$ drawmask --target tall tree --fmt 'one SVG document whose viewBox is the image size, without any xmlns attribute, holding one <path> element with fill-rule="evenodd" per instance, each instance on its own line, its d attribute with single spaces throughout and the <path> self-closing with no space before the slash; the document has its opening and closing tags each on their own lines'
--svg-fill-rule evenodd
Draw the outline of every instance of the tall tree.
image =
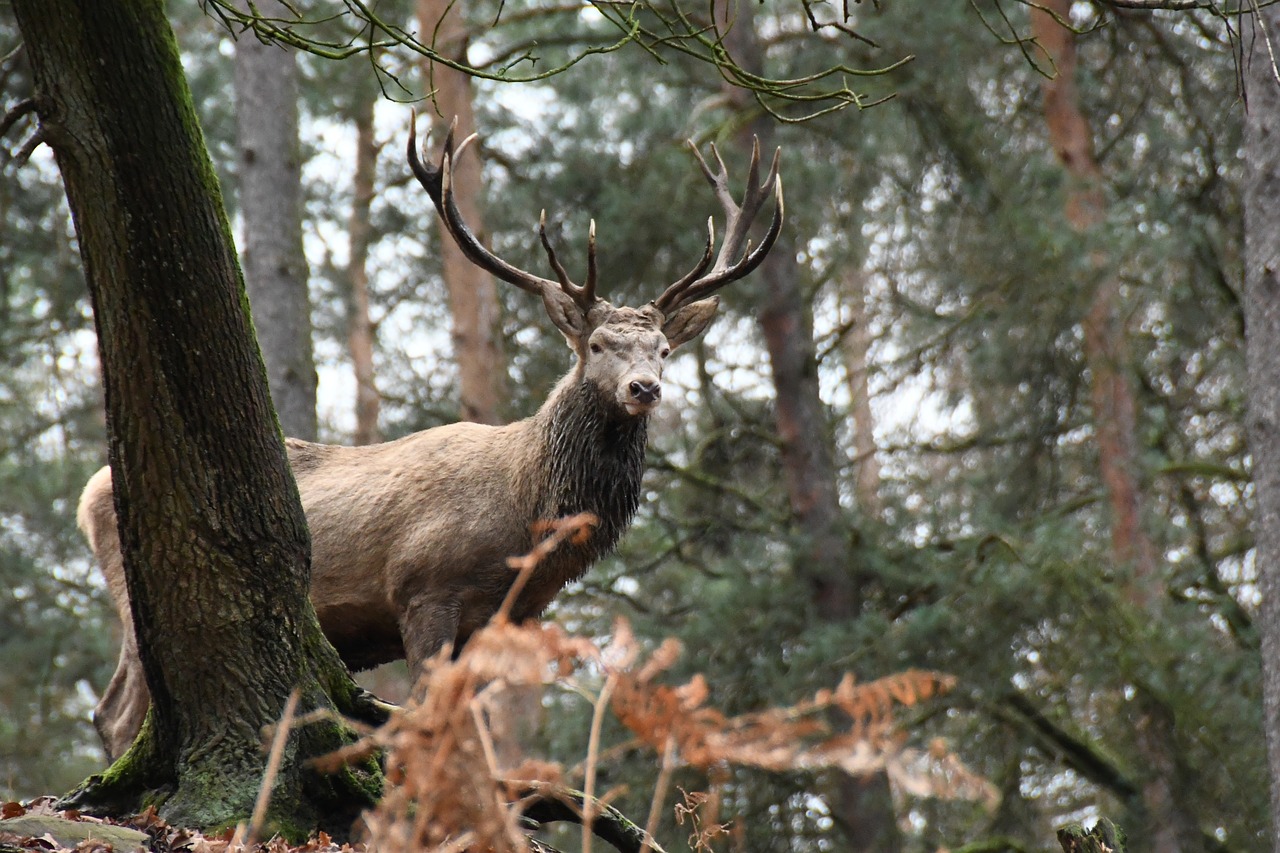
<svg viewBox="0 0 1280 853">
<path fill-rule="evenodd" d="M 370 219 L 379 149 L 375 136 L 374 114 L 377 92 L 371 86 L 354 105 L 353 123 L 356 131 L 355 165 L 353 176 L 352 204 L 348 222 L 349 255 L 346 272 L 349 289 L 347 324 L 348 347 L 352 361 L 356 385 L 355 410 L 356 422 L 354 441 L 360 445 L 376 443 L 381 439 L 378 422 L 381 400 L 377 386 L 373 360 L 376 330 L 371 319 L 368 266 L 373 229 Z"/>
<path fill-rule="evenodd" d="M 1049 0 L 1031 11 L 1034 34 L 1053 67 L 1042 84 L 1045 117 L 1050 139 L 1068 180 L 1064 214 L 1067 226 L 1085 239 L 1080 243 L 1090 255 L 1083 268 L 1096 270 L 1095 287 L 1083 325 L 1085 360 L 1091 374 L 1090 397 L 1097 440 L 1100 475 L 1110 507 L 1111 552 L 1115 567 L 1127 577 L 1126 596 L 1135 608 L 1153 618 L 1159 615 L 1161 583 L 1155 572 L 1155 550 L 1142 522 L 1142 492 L 1138 476 L 1136 405 L 1128 368 L 1127 335 L 1122 313 L 1120 282 L 1097 244 L 1097 231 L 1106 218 L 1105 178 L 1095 151 L 1093 130 L 1078 101 L 1076 36 L 1070 27 L 1071 0 Z M 1147 763 L 1142 795 L 1152 836 L 1147 842 L 1160 853 L 1197 849 L 1200 843 L 1191 808 L 1182 799 L 1177 761 L 1173 753 L 1173 714 L 1149 685 L 1138 685 L 1134 702 L 1135 744 Z"/>
<path fill-rule="evenodd" d="M 1112 549 L 1118 565 L 1132 572 L 1129 595 L 1139 605 L 1148 605 L 1154 593 L 1154 549 L 1142 525 L 1142 496 L 1137 472 L 1136 409 L 1133 390 L 1125 370 L 1128 360 L 1118 279 L 1103 272 L 1108 261 L 1096 251 L 1089 264 L 1103 274 L 1099 278 L 1083 325 L 1086 360 L 1092 376 L 1090 392 L 1098 438 L 1099 463 L 1110 506 Z M 1092 128 L 1079 103 L 1076 74 L 1078 65 L 1075 35 L 1070 28 L 1071 4 L 1068 0 L 1052 0 L 1032 10 L 1033 31 L 1051 66 L 1042 84 L 1045 118 L 1053 148 L 1069 178 L 1064 211 L 1068 228 L 1085 235 L 1104 221 L 1106 214 L 1105 181 L 1095 150 Z"/>
<path fill-rule="evenodd" d="M 493 424 L 502 422 L 501 408 L 507 397 L 505 368 L 500 339 L 500 305 L 493 277 L 469 262 L 458 247 L 448 238 L 441 240 L 443 273 L 453 317 L 452 335 L 459 380 L 462 419 Z M 471 77 L 462 72 L 427 60 L 425 65 L 428 89 L 440 121 L 446 126 L 455 121 L 459 141 L 476 131 Z M 462 7 L 448 0 L 417 0 L 417 14 L 423 42 L 434 45 L 441 54 L 465 62 L 470 36 Z M 454 169 L 454 196 L 464 219 L 486 243 L 487 239 L 481 208 L 482 190 L 479 155 L 460 158 Z"/>
<path fill-rule="evenodd" d="M 768 352 L 775 398 L 775 420 L 790 507 L 798 545 L 791 559 L 794 570 L 808 591 L 813 609 L 824 622 L 848 623 L 858 618 L 865 597 L 866 574 L 860 572 L 851 534 L 840 505 L 834 446 L 820 393 L 811 308 L 803 294 L 802 273 L 791 238 L 784 234 L 761 268 L 766 295 L 758 320 Z M 890 853 L 902 847 L 887 777 L 884 773 L 861 776 L 837 774 L 830 791 L 831 816 L 843 832 L 850 851 Z M 717 5 L 718 25 L 727 32 L 726 44 L 743 68 L 764 69 L 764 59 L 750 2 L 725 2 Z M 757 119 L 743 126 L 757 135 L 765 151 L 773 150 L 774 124 Z M 731 88 L 727 93 L 741 112 L 749 114 L 754 105 L 745 91 Z M 746 136 L 739 134 L 740 149 Z"/>
<path fill-rule="evenodd" d="M 309 579 L 307 530 L 268 396 L 265 371 L 256 347 L 230 231 L 162 2 L 104 3 L 93 0 L 21 1 L 13 5 L 32 62 L 42 134 L 55 153 L 74 219 L 94 310 L 106 396 L 109 449 L 120 540 L 152 710 L 135 745 L 102 776 L 89 779 L 72 799 L 87 810 L 127 815 L 152 802 L 173 823 L 216 828 L 249 816 L 265 765 L 259 732 L 278 719 L 291 691 L 298 689 L 303 709 L 331 708 L 358 713 L 361 694 L 322 634 L 306 594 Z M 377 768 L 366 766 L 325 778 L 305 766 L 306 759 L 350 741 L 351 733 L 339 722 L 327 722 L 292 734 L 274 790 L 271 817 L 281 831 L 297 836 L 319 826 L 344 834 L 358 810 L 373 801 L 381 781 Z"/>
<path fill-rule="evenodd" d="M 1256 499 L 1254 529 L 1257 540 L 1257 564 L 1262 595 L 1260 625 L 1262 652 L 1264 713 L 1271 782 L 1271 811 L 1273 832 L 1280 834 L 1280 378 L 1280 209 L 1275 202 L 1280 196 L 1280 77 L 1276 58 L 1280 51 L 1280 7 L 1268 6 L 1256 12 L 1257 18 L 1246 23 L 1245 71 L 1246 121 L 1244 204 L 1245 253 L 1244 300 L 1249 405 L 1247 420 Z"/>
<path fill-rule="evenodd" d="M 842 299 L 850 315 L 841 342 L 841 346 L 850 397 L 850 406 L 853 423 L 853 447 L 856 470 L 855 491 L 859 508 L 869 517 L 879 519 L 883 517 L 884 507 L 881 492 L 881 473 L 874 432 L 875 425 L 870 378 L 870 355 L 872 339 L 869 313 L 866 306 L 865 270 L 858 268 L 848 272 L 842 286 Z"/>
<path fill-rule="evenodd" d="M 279 44 L 261 41 L 247 31 L 237 39 L 235 51 L 235 82 L 238 143 L 239 200 L 243 231 L 242 258 L 245 279 L 274 404 L 285 434 L 314 441 L 317 433 L 316 404 L 317 378 L 313 355 L 308 273 L 302 234 L 301 152 L 298 135 L 298 70 L 294 51 Z M 270 0 L 261 7 L 270 14 L 287 13 L 286 4 Z"/>
</svg>

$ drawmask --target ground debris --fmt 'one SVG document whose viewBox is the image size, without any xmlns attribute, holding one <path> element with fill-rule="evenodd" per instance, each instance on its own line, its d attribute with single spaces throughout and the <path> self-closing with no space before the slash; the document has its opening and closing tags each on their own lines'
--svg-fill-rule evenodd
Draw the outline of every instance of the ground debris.
<svg viewBox="0 0 1280 853">
<path fill-rule="evenodd" d="M 59 810 L 54 797 L 43 797 L 24 804 L 14 802 L 0 803 L 0 851 L 39 851 L 43 853 L 129 853 L 136 850 L 152 853 L 365 853 L 365 844 L 338 844 L 322 832 L 301 844 L 292 845 L 277 837 L 249 846 L 232 843 L 232 831 L 214 837 L 188 828 L 170 826 L 151 810 L 122 821 L 91 817 L 72 810 Z"/>
</svg>

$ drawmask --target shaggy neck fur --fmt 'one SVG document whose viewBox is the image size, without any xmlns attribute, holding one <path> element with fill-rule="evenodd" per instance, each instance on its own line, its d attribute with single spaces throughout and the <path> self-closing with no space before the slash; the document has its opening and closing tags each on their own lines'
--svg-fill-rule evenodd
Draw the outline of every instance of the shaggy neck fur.
<svg viewBox="0 0 1280 853">
<path fill-rule="evenodd" d="M 561 548 L 555 566 L 571 580 L 579 577 L 590 563 L 612 550 L 629 525 L 638 506 L 645 459 L 648 417 L 632 417 L 605 396 L 594 383 L 580 379 L 562 390 L 550 407 L 546 446 L 548 482 L 539 515 L 546 519 L 556 519 L 582 512 L 591 512 L 599 518 L 598 525 L 585 545 Z"/>
</svg>

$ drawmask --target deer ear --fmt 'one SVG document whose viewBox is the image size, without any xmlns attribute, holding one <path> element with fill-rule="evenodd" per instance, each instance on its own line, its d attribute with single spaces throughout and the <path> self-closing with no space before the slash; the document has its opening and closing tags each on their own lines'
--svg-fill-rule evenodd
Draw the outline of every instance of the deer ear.
<svg viewBox="0 0 1280 853">
<path fill-rule="evenodd" d="M 561 289 L 553 287 L 545 287 L 541 292 L 546 312 L 554 324 L 575 346 L 585 338 L 587 333 L 587 325 L 586 318 L 581 309 L 573 299 Z"/>
<path fill-rule="evenodd" d="M 673 350 L 703 333 L 715 315 L 719 304 L 719 296 L 713 296 L 706 299 L 694 302 L 675 311 L 663 324 L 662 330 L 670 346 Z"/>
</svg>

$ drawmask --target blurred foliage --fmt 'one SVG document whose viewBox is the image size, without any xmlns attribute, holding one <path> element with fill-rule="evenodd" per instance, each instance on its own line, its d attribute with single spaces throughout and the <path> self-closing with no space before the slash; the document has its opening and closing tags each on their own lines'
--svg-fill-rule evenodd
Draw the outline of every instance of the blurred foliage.
<svg viewBox="0 0 1280 853">
<path fill-rule="evenodd" d="M 90 576 L 92 569 L 74 522 L 76 500 L 87 477 L 106 459 L 91 317 L 79 269 L 79 261 L 57 171 L 41 156 L 22 168 L 14 168 L 7 150 L 0 157 L 4 169 L 0 187 L 0 662 L 0 797 L 65 789 L 101 764 L 101 754 L 88 718 L 93 689 L 105 683 L 117 636 L 104 590 Z M 22 67 L 5 68 L 3 90 L 17 99 L 30 95 L 31 80 Z M 17 37 L 11 21 L 0 17 L 0 43 L 12 44 Z"/>
<path fill-rule="evenodd" d="M 1140 850 L 1147 826 L 1135 791 L 1148 772 L 1132 738 L 1139 692 L 1155 695 L 1173 714 L 1178 775 L 1209 848 L 1270 849 L 1255 618 L 1258 600 L 1251 534 L 1240 304 L 1240 114 L 1230 30 L 1206 13 L 1120 13 L 1081 5 L 1081 100 L 1095 130 L 1107 186 L 1108 220 L 1092 234 L 1076 236 L 1062 219 L 1065 179 L 1048 147 L 1034 46 L 993 37 L 994 2 L 964 4 L 887 2 L 850 7 L 862 40 L 796 36 L 786 9 L 757 11 L 767 73 L 777 79 L 836 64 L 863 67 L 911 53 L 915 61 L 865 86 L 892 101 L 779 128 L 789 224 L 813 307 L 820 374 L 858 573 L 872 578 L 860 619 L 825 624 L 788 566 L 794 547 L 772 416 L 772 381 L 753 318 L 763 296 L 758 278 L 732 286 L 710 335 L 672 360 L 668 401 L 652 426 L 646 501 L 622 548 L 558 601 L 552 615 L 571 629 L 602 637 L 622 613 L 648 643 L 676 635 L 687 649 L 675 676 L 705 673 L 716 704 L 732 714 L 792 702 L 852 671 L 863 681 L 914 667 L 955 674 L 958 688 L 912 727 L 945 741 L 1003 792 L 998 808 L 898 796 L 908 850 L 926 851 L 1004 836 L 1031 850 L 1049 846 L 1055 824 L 1111 814 Z M 77 493 L 103 454 L 88 309 L 54 167 L 41 157 L 0 174 L 0 566 L 6 598 L 0 604 L 0 772 L 11 795 L 65 789 L 98 758 L 87 712 L 111 668 L 113 618 L 72 526 Z M 542 207 L 570 275 L 583 268 L 588 218 L 597 220 L 603 296 L 633 305 L 652 298 L 696 261 L 715 202 L 682 142 L 726 139 L 745 119 L 705 64 L 682 54 L 617 50 L 532 85 L 476 83 L 489 235 L 497 252 L 525 269 L 543 269 L 534 229 Z M 380 153 L 371 270 L 385 434 L 392 437 L 457 417 L 434 213 L 401 164 L 408 109 L 383 99 L 376 108 Z M 342 277 L 350 188 L 353 103 L 380 95 L 367 56 L 340 61 L 304 60 L 307 211 L 325 435 L 340 442 L 351 425 Z M 1080 322 L 1102 277 L 1119 280 L 1138 415 L 1147 529 L 1161 553 L 1159 618 L 1139 613 L 1124 599 L 1111 558 Z M 675 785 L 720 793 L 722 819 L 741 822 L 730 849 L 765 851 L 840 849 L 813 776 L 737 770 L 710 777 L 680 770 Z M 214 159 L 232 191 L 229 33 L 193 11 L 173 10 Z M 534 300 L 505 287 L 503 329 L 517 417 L 535 409 L 572 358 Z M 850 396 L 840 345 L 856 297 L 868 319 L 882 515 L 858 505 Z M 651 754 L 619 747 L 601 767 L 601 786 L 623 788 L 614 804 L 638 819 L 646 813 L 658 765 Z M 538 734 L 569 766 L 578 761 L 591 706 L 568 699 L 544 708 Z M 523 39 L 523 6 L 476 3 L 474 56 Z M 424 87 L 410 55 L 379 58 L 416 97 Z M 1027 33 L 1025 6 L 1005 3 L 1007 36 Z M 4 91 L 19 98 L 25 85 L 19 56 Z M 384 3 L 379 13 L 408 26 L 410 8 Z M 14 42 L 12 23 L 0 12 L 0 39 Z M 661 837 L 685 837 L 667 814 Z"/>
</svg>

